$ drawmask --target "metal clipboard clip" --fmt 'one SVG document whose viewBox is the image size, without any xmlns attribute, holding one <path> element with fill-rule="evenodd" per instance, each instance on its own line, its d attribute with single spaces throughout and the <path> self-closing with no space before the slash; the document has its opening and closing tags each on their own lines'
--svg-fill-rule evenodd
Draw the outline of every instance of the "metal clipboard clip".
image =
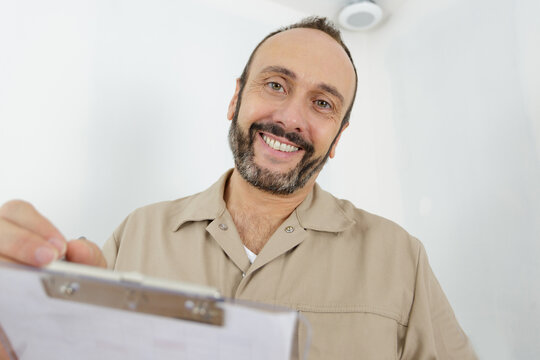
<svg viewBox="0 0 540 360">
<path fill-rule="evenodd" d="M 222 326 L 224 322 L 224 311 L 219 305 L 223 300 L 218 291 L 212 288 L 146 277 L 137 273 L 117 273 L 76 264 L 61 262 L 56 262 L 46 267 L 46 272 L 41 277 L 41 282 L 47 295 L 52 298 L 130 311 L 204 323 L 218 326 Z"/>
</svg>

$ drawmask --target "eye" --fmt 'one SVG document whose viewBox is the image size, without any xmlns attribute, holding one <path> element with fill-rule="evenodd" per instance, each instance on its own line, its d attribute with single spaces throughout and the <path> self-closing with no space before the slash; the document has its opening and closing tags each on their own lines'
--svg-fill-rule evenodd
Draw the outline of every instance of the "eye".
<svg viewBox="0 0 540 360">
<path fill-rule="evenodd" d="M 276 82 L 269 82 L 266 84 L 271 90 L 279 92 L 284 92 L 284 89 L 282 85 Z"/>
<path fill-rule="evenodd" d="M 316 106 L 317 106 L 324 109 L 332 109 L 332 105 L 328 102 L 324 100 L 322 100 L 318 99 L 320 100 L 315 100 L 315 102 Z"/>
</svg>

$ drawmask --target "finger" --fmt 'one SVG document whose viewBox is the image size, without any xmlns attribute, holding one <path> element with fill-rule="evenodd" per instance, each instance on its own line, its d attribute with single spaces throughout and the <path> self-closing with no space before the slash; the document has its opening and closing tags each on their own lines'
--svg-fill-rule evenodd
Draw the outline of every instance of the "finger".
<svg viewBox="0 0 540 360">
<path fill-rule="evenodd" d="M 94 243 L 86 239 L 79 239 L 75 240 L 68 241 L 66 256 L 66 260 L 77 263 L 105 268 L 107 268 L 107 264 L 104 256 L 100 248 Z"/>
<path fill-rule="evenodd" d="M 59 258 L 60 255 L 57 249 L 43 238 L 4 219 L 0 218 L 0 254 L 15 261 L 34 266 L 43 266 Z"/>
<path fill-rule="evenodd" d="M 56 247 L 61 256 L 64 255 L 67 247 L 65 238 L 52 223 L 38 212 L 30 203 L 20 200 L 13 200 L 4 204 L 0 209 L 0 218 L 3 218 L 16 225 L 29 231 L 34 233 L 50 242 L 52 245 Z"/>
<path fill-rule="evenodd" d="M 18 262 L 14 260 L 4 256 L 0 255 L 0 262 L 14 263 L 18 263 Z M 0 359 L 2 359 L 1 356 Z"/>
</svg>

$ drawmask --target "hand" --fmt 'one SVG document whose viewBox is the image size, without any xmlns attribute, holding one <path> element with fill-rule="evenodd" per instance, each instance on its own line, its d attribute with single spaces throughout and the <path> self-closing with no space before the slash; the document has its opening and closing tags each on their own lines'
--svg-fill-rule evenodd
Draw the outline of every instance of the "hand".
<svg viewBox="0 0 540 360">
<path fill-rule="evenodd" d="M 19 200 L 12 200 L 0 207 L 0 259 L 39 267 L 65 256 L 67 260 L 88 265 L 106 267 L 106 261 L 101 251 L 97 245 L 85 239 L 72 240 L 68 242 L 52 223 L 39 213 L 30 203 Z"/>
</svg>

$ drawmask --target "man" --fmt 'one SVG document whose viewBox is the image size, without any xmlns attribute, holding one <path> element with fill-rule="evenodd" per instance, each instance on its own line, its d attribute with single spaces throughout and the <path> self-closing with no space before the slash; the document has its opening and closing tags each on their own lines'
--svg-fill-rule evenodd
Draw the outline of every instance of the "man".
<svg viewBox="0 0 540 360">
<path fill-rule="evenodd" d="M 394 223 L 355 208 L 350 202 L 337 199 L 317 186 L 315 181 L 326 160 L 334 156 L 342 132 L 347 128 L 357 82 L 353 61 L 337 30 L 324 19 L 310 18 L 271 34 L 257 46 L 237 83 L 227 114 L 231 123 L 229 141 L 236 165 L 208 190 L 183 199 L 151 205 L 134 211 L 117 229 L 101 251 L 87 240 L 66 241 L 58 230 L 27 203 L 16 201 L 5 204 L 0 210 L 0 254 L 10 260 L 41 266 L 63 255 L 70 261 L 208 285 L 218 288 L 224 296 L 290 307 L 303 313 L 313 327 L 309 359 L 471 359 L 475 356 L 430 268 L 422 245 Z M 296 339 L 300 347 L 306 340 L 306 329 L 300 325 Z"/>
</svg>

